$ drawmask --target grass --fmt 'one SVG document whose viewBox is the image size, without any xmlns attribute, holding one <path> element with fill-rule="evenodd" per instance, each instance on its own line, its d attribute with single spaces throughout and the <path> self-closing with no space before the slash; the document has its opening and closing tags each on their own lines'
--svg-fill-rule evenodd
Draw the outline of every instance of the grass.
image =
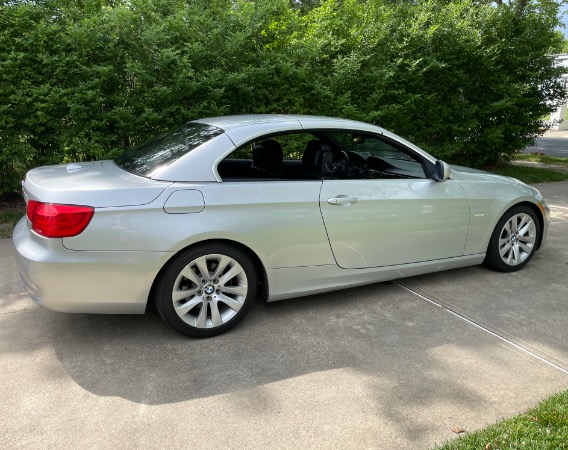
<svg viewBox="0 0 568 450">
<path fill-rule="evenodd" d="M 515 162 L 520 164 L 499 164 L 484 169 L 490 172 L 519 179 L 528 184 L 561 181 L 568 180 L 568 158 L 552 157 L 537 153 L 527 154 L 519 153 L 515 155 Z"/>
<path fill-rule="evenodd" d="M 460 436 L 455 440 L 435 448 L 439 450 L 463 450 L 478 449 L 482 450 L 509 449 L 568 449 L 568 390 L 545 399 L 534 408 L 525 413 L 492 425 L 484 429 Z"/>
<path fill-rule="evenodd" d="M 543 164 L 548 164 L 557 166 L 568 167 L 568 158 L 551 157 L 549 156 L 537 154 L 524 154 L 520 153 L 515 155 L 515 161 L 522 161 L 533 162 Z"/>
<path fill-rule="evenodd" d="M 568 173 L 562 173 L 553 169 L 521 166 L 513 165 L 504 165 L 502 166 L 495 166 L 484 169 L 489 172 L 515 178 L 528 184 L 562 181 L 568 180 Z"/>
<path fill-rule="evenodd" d="M 9 199 L 3 199 L 0 203 L 0 238 L 7 238 L 11 237 L 14 227 L 21 217 L 25 216 L 25 202 L 19 197 L 14 197 Z"/>
</svg>

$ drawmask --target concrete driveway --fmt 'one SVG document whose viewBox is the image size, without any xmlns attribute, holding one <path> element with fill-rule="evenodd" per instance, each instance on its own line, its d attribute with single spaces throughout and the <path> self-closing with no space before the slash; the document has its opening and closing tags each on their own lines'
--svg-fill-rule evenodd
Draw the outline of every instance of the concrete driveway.
<svg viewBox="0 0 568 450">
<path fill-rule="evenodd" d="M 552 208 L 553 219 L 548 244 L 523 271 L 513 274 L 501 274 L 474 267 L 271 304 L 258 303 L 242 324 L 230 333 L 206 341 L 183 338 L 165 326 L 155 312 L 142 316 L 67 315 L 43 310 L 28 299 L 17 276 L 10 240 L 0 240 L 0 448 L 180 448 L 203 449 L 232 448 L 389 448 L 408 449 L 427 448 L 458 436 L 450 430 L 458 426 L 470 431 L 527 409 L 544 397 L 568 387 L 568 307 L 568 182 L 538 185 Z"/>
<path fill-rule="evenodd" d="M 568 131 L 564 131 L 548 130 L 543 136 L 538 138 L 535 146 L 528 147 L 523 149 L 523 153 L 542 153 L 548 156 L 557 157 L 568 157 Z"/>
</svg>

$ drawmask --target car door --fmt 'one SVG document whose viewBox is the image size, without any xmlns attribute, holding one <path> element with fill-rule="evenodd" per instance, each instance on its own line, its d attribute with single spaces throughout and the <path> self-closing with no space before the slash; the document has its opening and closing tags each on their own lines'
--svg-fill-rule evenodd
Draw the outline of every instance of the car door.
<svg viewBox="0 0 568 450">
<path fill-rule="evenodd" d="M 399 154 L 400 150 L 382 142 L 380 146 L 374 141 L 377 137 L 366 137 L 366 146 L 354 145 L 345 149 L 351 152 L 356 148 L 357 154 L 372 160 L 376 159 L 383 170 L 367 171 L 358 179 L 328 179 L 323 181 L 320 197 L 320 206 L 332 251 L 338 265 L 345 269 L 378 267 L 428 261 L 463 256 L 469 225 L 469 206 L 467 197 L 458 180 L 449 179 L 440 183 L 426 177 L 418 158 L 414 159 L 411 150 Z"/>
<path fill-rule="evenodd" d="M 260 258 L 266 269 L 284 269 L 298 267 L 334 265 L 334 260 L 322 220 L 319 202 L 322 180 L 304 176 L 306 167 L 302 167 L 302 156 L 307 143 L 314 139 L 314 135 L 298 132 L 258 137 L 240 146 L 219 163 L 216 169 L 223 182 L 212 184 L 203 188 L 206 207 L 202 215 L 206 220 L 207 233 L 211 233 L 218 226 L 215 235 L 219 236 L 228 227 L 231 231 L 230 235 L 222 234 L 226 238 L 238 241 L 252 249 Z"/>
</svg>

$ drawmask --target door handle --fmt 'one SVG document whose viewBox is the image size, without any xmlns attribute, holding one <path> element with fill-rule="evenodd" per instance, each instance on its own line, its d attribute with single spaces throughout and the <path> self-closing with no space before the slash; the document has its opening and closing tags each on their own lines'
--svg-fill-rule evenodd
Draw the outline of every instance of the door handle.
<svg viewBox="0 0 568 450">
<path fill-rule="evenodd" d="M 357 203 L 359 199 L 345 195 L 339 195 L 336 197 L 330 198 L 327 200 L 329 204 L 334 205 L 347 205 L 355 203 Z"/>
</svg>

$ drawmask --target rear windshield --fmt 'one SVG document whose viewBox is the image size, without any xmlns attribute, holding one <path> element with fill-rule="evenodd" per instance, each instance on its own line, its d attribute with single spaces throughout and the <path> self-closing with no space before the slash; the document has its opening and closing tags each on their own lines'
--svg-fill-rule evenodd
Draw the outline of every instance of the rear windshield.
<svg viewBox="0 0 568 450">
<path fill-rule="evenodd" d="M 192 150 L 211 139 L 223 133 L 222 129 L 208 125 L 197 123 L 187 123 L 187 124 L 164 135 L 146 142 L 138 146 L 124 151 L 119 157 L 114 160 L 116 164 L 128 172 L 147 177 L 152 177 L 158 170 L 167 166 Z"/>
</svg>

